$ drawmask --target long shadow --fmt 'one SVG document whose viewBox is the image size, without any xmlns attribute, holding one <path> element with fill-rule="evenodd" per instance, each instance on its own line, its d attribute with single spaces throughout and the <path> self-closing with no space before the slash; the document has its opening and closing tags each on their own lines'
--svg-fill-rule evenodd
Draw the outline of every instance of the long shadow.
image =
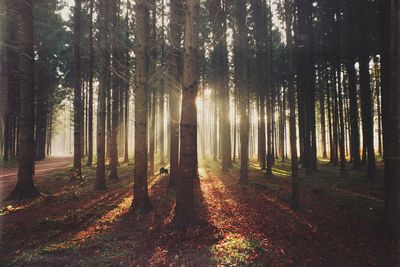
<svg viewBox="0 0 400 267">
<path fill-rule="evenodd" d="M 238 174 L 232 172 L 228 175 L 214 175 L 209 177 L 210 182 L 209 189 L 214 191 L 214 199 L 219 199 L 224 202 L 222 211 L 217 211 L 222 218 L 230 217 L 233 212 L 238 214 L 229 222 L 234 230 L 249 238 L 254 238 L 260 242 L 265 252 L 268 256 L 261 261 L 274 265 L 322 265 L 327 262 L 339 265 L 345 265 L 351 263 L 371 263 L 367 256 L 377 250 L 382 257 L 383 247 L 387 247 L 384 241 L 374 241 L 379 237 L 379 233 L 374 234 L 368 233 L 365 227 L 367 223 L 363 223 L 363 229 L 352 229 L 357 225 L 362 226 L 347 215 L 349 211 L 337 209 L 325 201 L 321 203 L 309 203 L 308 208 L 299 213 L 294 213 L 290 210 L 287 202 L 283 201 L 284 196 L 288 195 L 290 187 L 271 190 L 271 186 L 262 187 L 254 186 L 256 172 L 250 172 L 250 184 L 243 186 L 236 184 Z M 361 244 L 356 241 L 360 238 L 369 244 L 375 244 L 371 246 L 364 246 L 356 258 L 351 251 Z M 268 178 L 264 178 L 264 183 L 277 182 Z M 313 201 L 318 199 L 303 195 L 303 198 Z M 374 261 L 380 263 L 385 261 Z"/>
<path fill-rule="evenodd" d="M 23 214 L 10 214 L 14 219 L 13 228 L 8 217 L 5 221 L 10 228 L 4 228 L 4 233 L 1 244 L 7 244 L 7 246 L 1 245 L 1 255 L 10 259 L 15 256 L 15 251 L 22 251 L 42 254 L 46 258 L 52 258 L 52 255 L 64 254 L 68 255 L 69 251 L 73 251 L 75 247 L 82 244 L 93 236 L 110 227 L 129 207 L 131 196 L 131 187 L 121 187 L 104 191 L 91 191 L 81 199 L 76 198 L 70 199 L 60 200 L 63 204 L 59 206 L 55 205 L 62 196 L 57 195 L 42 201 L 39 206 L 33 206 L 30 211 Z M 150 183 L 157 183 L 155 176 L 154 179 L 150 179 Z M 69 201 L 64 204 L 63 201 Z"/>
</svg>

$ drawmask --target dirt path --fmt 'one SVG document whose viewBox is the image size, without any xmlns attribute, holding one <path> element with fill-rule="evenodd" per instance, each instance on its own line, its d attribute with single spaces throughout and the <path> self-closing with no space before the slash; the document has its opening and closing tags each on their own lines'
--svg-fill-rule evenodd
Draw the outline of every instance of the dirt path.
<svg viewBox="0 0 400 267">
<path fill-rule="evenodd" d="M 57 157 L 49 157 L 42 161 L 36 163 L 35 168 L 35 182 L 44 177 L 42 176 L 47 174 L 64 169 L 70 166 L 72 162 L 72 158 L 68 156 L 63 156 Z M 0 201 L 6 197 L 10 193 L 14 187 L 16 183 L 17 175 L 17 168 L 0 168 Z"/>
</svg>

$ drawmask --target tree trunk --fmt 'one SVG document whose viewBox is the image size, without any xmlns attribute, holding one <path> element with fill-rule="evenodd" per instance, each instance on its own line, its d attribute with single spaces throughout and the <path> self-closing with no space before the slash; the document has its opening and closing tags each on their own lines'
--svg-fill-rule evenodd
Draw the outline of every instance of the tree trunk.
<svg viewBox="0 0 400 267">
<path fill-rule="evenodd" d="M 400 141 L 400 104 L 400 76 L 397 74 L 400 73 L 400 2 L 391 0 L 389 1 L 380 1 L 381 19 L 381 31 L 383 35 L 381 42 L 381 74 L 382 96 L 382 106 L 384 158 L 385 164 L 384 176 L 385 198 L 385 218 L 389 232 L 396 239 L 398 245 L 400 238 L 400 179 Z M 397 247 L 397 252 L 399 251 L 399 247 Z"/>
<path fill-rule="evenodd" d="M 100 71 L 99 84 L 98 103 L 97 114 L 98 112 L 97 131 L 97 161 L 96 174 L 95 189 L 102 190 L 106 189 L 105 176 L 105 166 L 106 130 L 106 101 L 108 85 L 110 78 L 109 68 L 110 62 L 110 50 L 109 29 L 110 19 L 109 12 L 110 4 L 109 0 L 100 1 L 100 10 L 99 19 L 100 27 L 99 29 L 101 53 L 100 53 L 102 64 Z"/>
<path fill-rule="evenodd" d="M 82 110 L 81 95 L 82 94 L 81 87 L 80 49 L 80 32 L 81 1 L 79 0 L 75 0 L 74 26 L 74 69 L 75 73 L 74 88 L 74 155 L 73 172 L 71 178 L 73 180 L 80 179 L 82 178 L 81 169 L 81 130 L 82 125 L 81 114 Z"/>
<path fill-rule="evenodd" d="M 321 72 L 320 75 L 320 89 L 319 94 L 320 114 L 321 134 L 321 140 L 322 154 L 322 158 L 325 159 L 327 158 L 326 134 L 325 113 L 325 89 L 326 91 L 325 85 L 326 87 L 327 74 Z"/>
<path fill-rule="evenodd" d="M 180 69 L 179 64 L 181 56 L 181 49 L 182 31 L 183 17 L 182 13 L 183 9 L 183 5 L 182 0 L 171 0 L 171 9 L 170 26 L 169 24 L 170 31 L 171 51 L 169 55 L 169 67 L 171 80 L 169 93 L 170 121 L 170 161 L 170 170 L 169 187 L 173 187 L 177 186 L 179 157 L 179 101 L 181 93 L 180 84 Z"/>
<path fill-rule="evenodd" d="M 149 29 L 149 4 L 147 0 L 138 0 L 136 3 L 136 52 L 136 78 L 137 82 L 135 108 L 135 154 L 134 177 L 134 198 L 132 204 L 132 208 L 137 212 L 148 212 L 152 207 L 148 194 L 147 167 L 147 115 L 148 84 L 148 80 L 149 72 L 148 68 L 149 64 L 148 51 L 149 39 L 148 35 Z"/>
<path fill-rule="evenodd" d="M 363 133 L 363 142 L 365 145 L 367 153 L 367 175 L 370 179 L 374 178 L 376 170 L 375 163 L 374 140 L 374 133 L 372 101 L 370 81 L 369 65 L 368 42 L 367 36 L 368 32 L 366 26 L 366 19 L 367 13 L 366 3 L 362 1 L 360 4 L 359 24 L 360 28 L 359 35 L 360 54 L 359 57 L 360 85 L 362 125 Z"/>
<path fill-rule="evenodd" d="M 90 0 L 90 7 L 89 30 L 89 70 L 88 77 L 89 81 L 88 102 L 88 158 L 87 165 L 88 167 L 92 166 L 93 160 L 93 82 L 94 60 L 93 37 L 93 18 L 94 0 Z"/>
<path fill-rule="evenodd" d="M 18 155 L 18 167 L 17 184 L 6 200 L 12 200 L 39 196 L 39 192 L 36 188 L 33 181 L 34 173 L 34 101 L 34 64 L 33 19 L 33 4 L 32 0 L 18 0 L 18 10 L 21 20 L 20 59 L 20 69 L 21 73 L 20 90 L 20 110 L 19 133 L 18 146 L 21 148 Z"/>
<path fill-rule="evenodd" d="M 185 227 L 191 225 L 196 221 L 197 217 L 194 210 L 194 181 L 197 177 L 197 118 L 196 99 L 198 87 L 198 45 L 199 23 L 199 16 L 200 0 L 186 0 L 185 11 L 184 50 L 183 88 L 182 110 L 181 123 L 181 134 L 180 139 L 181 143 L 180 158 L 178 189 L 177 188 L 174 222 L 178 227 Z"/>
<path fill-rule="evenodd" d="M 291 5 L 290 0 L 285 0 L 284 4 L 285 6 L 285 12 L 286 34 L 287 44 L 288 70 L 288 94 L 290 114 L 289 119 L 290 144 L 291 150 L 291 159 L 292 181 L 292 199 L 291 208 L 294 210 L 299 210 L 300 206 L 299 199 L 299 183 L 298 168 L 297 149 L 296 126 L 295 94 L 294 81 L 294 74 L 293 51 L 292 24 L 292 16 L 294 7 Z"/>
<path fill-rule="evenodd" d="M 120 18 L 120 0 L 114 0 L 112 4 L 113 15 L 112 32 L 112 54 L 113 52 L 112 61 L 112 108 L 112 118 L 110 157 L 110 172 L 109 179 L 118 179 L 118 174 L 117 170 L 118 162 L 118 141 L 119 125 L 120 93 L 122 82 L 120 76 L 122 75 L 121 62 L 121 53 L 119 44 Z"/>
</svg>

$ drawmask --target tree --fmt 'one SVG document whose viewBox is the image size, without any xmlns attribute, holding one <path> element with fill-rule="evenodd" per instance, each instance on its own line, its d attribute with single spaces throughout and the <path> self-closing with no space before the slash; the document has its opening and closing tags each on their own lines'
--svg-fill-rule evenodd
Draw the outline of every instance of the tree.
<svg viewBox="0 0 400 267">
<path fill-rule="evenodd" d="M 89 71 L 88 75 L 89 75 L 88 79 L 89 84 L 88 99 L 88 157 L 87 166 L 91 167 L 93 159 L 93 85 L 94 67 L 94 63 L 93 32 L 93 20 L 94 4 L 94 0 L 90 0 L 90 7 L 89 30 Z"/>
<path fill-rule="evenodd" d="M 71 178 L 72 180 L 81 179 L 82 174 L 81 171 L 81 135 L 81 127 L 83 127 L 81 119 L 81 112 L 82 108 L 81 97 L 82 94 L 81 89 L 81 84 L 80 51 L 80 37 L 81 31 L 80 27 L 81 7 L 81 0 L 75 0 L 74 26 L 74 77 L 75 81 L 74 86 L 74 156 L 73 173 Z"/>
<path fill-rule="evenodd" d="M 110 2 L 109 0 L 100 1 L 99 23 L 100 23 L 99 27 L 100 51 L 100 76 L 99 80 L 98 103 L 97 139 L 97 158 L 96 175 L 95 188 L 99 190 L 106 190 L 105 175 L 105 154 L 106 118 L 106 100 L 108 84 L 110 77 L 109 69 L 110 61 L 110 45 L 108 25 L 110 24 L 110 18 L 109 14 Z"/>
<path fill-rule="evenodd" d="M 114 0 L 112 4 L 113 19 L 112 26 L 112 93 L 112 115 L 111 135 L 110 158 L 110 172 L 109 179 L 118 179 L 117 167 L 118 163 L 118 138 L 119 126 L 120 92 L 122 85 L 121 77 L 122 73 L 120 38 L 120 0 Z"/>
<path fill-rule="evenodd" d="M 147 104 L 148 92 L 149 60 L 148 56 L 149 48 L 149 38 L 148 34 L 149 30 L 149 4 L 147 0 L 138 0 L 136 3 L 136 46 L 135 50 L 136 56 L 136 75 L 137 87 L 135 93 L 135 148 L 134 185 L 134 197 L 132 207 L 136 212 L 146 212 L 150 210 L 152 206 L 148 194 L 147 167 L 147 118 L 148 109 Z"/>
<path fill-rule="evenodd" d="M 370 81 L 369 64 L 369 54 L 367 42 L 368 31 L 366 26 L 367 8 L 367 2 L 363 1 L 358 1 L 359 5 L 358 24 L 359 29 L 358 40 L 359 48 L 360 46 L 359 59 L 360 85 L 361 113 L 362 121 L 363 139 L 364 147 L 366 148 L 367 156 L 367 174 L 369 178 L 373 179 L 376 171 L 375 163 L 374 140 L 374 133 L 372 101 Z"/>
<path fill-rule="evenodd" d="M 222 170 L 227 172 L 231 166 L 231 137 L 230 124 L 229 89 L 229 73 L 228 56 L 226 36 L 227 25 L 226 21 L 226 17 L 229 7 L 227 1 L 213 0 L 210 3 L 210 15 L 213 21 L 212 25 L 213 31 L 213 66 L 215 85 L 214 85 L 217 98 L 214 99 L 216 108 L 219 102 L 220 110 L 219 114 L 220 128 L 221 146 Z M 217 117 L 214 126 L 214 131 L 217 131 Z M 214 132 L 214 142 L 218 141 L 215 133 Z M 214 151 L 215 160 L 218 154 Z M 217 145 L 214 144 L 215 150 Z"/>
<path fill-rule="evenodd" d="M 182 29 L 183 19 L 183 5 L 182 0 L 171 0 L 170 23 L 169 27 L 170 29 L 170 42 L 171 44 L 169 56 L 169 70 L 171 79 L 170 83 L 169 96 L 170 118 L 169 116 L 170 124 L 170 170 L 169 187 L 176 187 L 178 178 L 179 154 L 179 107 L 178 105 L 181 93 L 180 86 L 180 58 L 182 57 L 181 52 Z"/>
<path fill-rule="evenodd" d="M 194 182 L 197 177 L 197 116 L 196 99 L 198 88 L 198 50 L 199 18 L 200 0 L 186 0 L 185 5 L 184 51 L 183 84 L 181 127 L 181 132 L 180 139 L 181 145 L 180 154 L 179 175 L 178 186 L 176 194 L 176 201 L 174 223 L 179 227 L 183 227 L 191 225 L 196 221 L 197 217 L 194 210 Z"/>
<path fill-rule="evenodd" d="M 294 7 L 290 0 L 284 0 L 285 16 L 286 32 L 287 46 L 288 68 L 288 93 L 290 114 L 289 121 L 290 142 L 291 152 L 291 159 L 292 181 L 292 199 L 291 208 L 294 210 L 299 210 L 299 178 L 298 167 L 297 148 L 296 125 L 295 95 L 294 78 L 293 46 L 292 27 L 292 16 Z"/>
<path fill-rule="evenodd" d="M 34 111 L 34 90 L 35 86 L 34 81 L 34 61 L 33 18 L 33 0 L 19 0 L 17 3 L 17 10 L 21 20 L 20 47 L 20 70 L 21 74 L 20 87 L 20 110 L 19 133 L 18 146 L 23 149 L 19 149 L 18 160 L 18 166 L 17 185 L 6 199 L 10 200 L 35 197 L 39 195 L 39 192 L 36 188 L 33 180 L 34 174 L 34 122 L 35 118 Z"/>
<path fill-rule="evenodd" d="M 247 1 L 243 1 L 237 0 L 235 3 L 235 22 L 237 29 L 237 38 L 235 52 L 236 61 L 235 68 L 237 68 L 238 76 L 238 81 L 237 79 L 239 94 L 239 103 L 240 125 L 240 158 L 241 156 L 240 175 L 239 182 L 244 184 L 248 182 L 248 173 L 249 151 L 249 94 L 247 76 L 248 72 L 247 63 L 248 65 L 247 53 L 248 43 L 246 19 L 247 14 L 246 7 Z"/>
<path fill-rule="evenodd" d="M 399 104 L 400 100 L 400 78 L 398 74 L 400 71 L 400 40 L 399 36 L 400 30 L 400 2 L 391 0 L 389 1 L 380 1 L 381 23 L 381 31 L 383 34 L 381 41 L 381 59 L 382 67 L 381 71 L 382 91 L 382 101 L 384 158 L 385 164 L 384 177 L 385 199 L 385 218 L 389 232 L 396 240 L 400 240 L 400 217 L 399 213 L 400 205 L 400 199 L 398 193 L 400 189 L 400 173 L 399 169 L 400 163 L 400 146 L 399 142 L 400 136 L 400 108 Z"/>
</svg>

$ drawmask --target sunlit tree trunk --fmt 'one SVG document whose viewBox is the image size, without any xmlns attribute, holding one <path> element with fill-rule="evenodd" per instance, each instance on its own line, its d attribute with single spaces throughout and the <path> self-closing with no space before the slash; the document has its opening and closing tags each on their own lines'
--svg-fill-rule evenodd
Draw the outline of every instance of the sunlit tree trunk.
<svg viewBox="0 0 400 267">
<path fill-rule="evenodd" d="M 321 136 L 322 158 L 326 159 L 327 157 L 326 133 L 326 127 L 325 122 L 326 124 L 325 111 L 325 95 L 326 85 L 327 75 L 321 71 L 320 74 L 320 84 L 319 89 L 320 87 L 319 94 L 320 114 L 321 134 Z"/>
<path fill-rule="evenodd" d="M 90 7 L 89 30 L 89 63 L 88 78 L 89 82 L 88 95 L 88 155 L 87 166 L 92 166 L 93 160 L 93 87 L 94 65 L 94 60 L 93 37 L 93 20 L 94 4 L 94 0 L 90 0 Z"/>
<path fill-rule="evenodd" d="M 183 5 L 182 0 L 171 0 L 170 26 L 169 24 L 170 32 L 171 51 L 169 55 L 169 68 L 171 80 L 169 92 L 170 122 L 170 141 L 170 175 L 169 186 L 173 187 L 177 186 L 179 155 L 179 101 L 181 93 L 180 84 L 180 70 L 179 63 L 181 56 L 182 25 L 183 23 Z"/>
<path fill-rule="evenodd" d="M 297 148 L 296 125 L 295 93 L 294 78 L 293 46 L 292 27 L 292 16 L 294 7 L 290 0 L 285 0 L 284 4 L 285 10 L 285 15 L 287 47 L 288 67 L 288 96 L 290 113 L 289 118 L 289 132 L 290 136 L 291 158 L 292 182 L 292 199 L 291 208 L 294 210 L 299 210 L 300 205 L 299 196 L 299 184 L 298 167 Z"/>
<path fill-rule="evenodd" d="M 152 176 L 154 175 L 155 163 L 155 155 L 156 129 L 156 109 L 157 97 L 158 91 L 155 82 L 155 78 L 157 71 L 157 24 L 157 15 L 156 0 L 152 0 L 150 9 L 150 17 L 151 25 L 150 23 L 149 51 L 150 55 L 149 66 L 149 83 L 151 90 L 151 98 L 148 99 L 149 105 L 150 116 L 149 117 L 150 121 L 149 130 L 149 175 Z"/>
<path fill-rule="evenodd" d="M 363 137 L 363 142 L 365 146 L 367 153 L 367 174 L 370 179 L 374 178 L 376 170 L 375 163 L 374 140 L 374 133 L 372 101 L 371 88 L 370 84 L 369 61 L 368 46 L 366 45 L 368 41 L 368 32 L 366 24 L 367 11 L 366 2 L 360 0 L 359 15 L 359 35 L 358 35 L 360 47 L 359 63 L 360 79 L 360 88 L 361 110 L 362 121 Z"/>
<path fill-rule="evenodd" d="M 147 165 L 147 113 L 148 109 L 147 102 L 148 96 L 149 58 L 148 53 L 149 49 L 148 44 L 149 46 L 149 4 L 147 0 L 138 0 L 136 3 L 136 47 L 135 51 L 136 57 L 136 75 L 137 87 L 135 91 L 135 154 L 134 177 L 134 198 L 132 204 L 132 208 L 138 212 L 146 212 L 150 210 L 152 206 L 148 194 Z"/>
<path fill-rule="evenodd" d="M 183 84 L 182 112 L 181 119 L 181 132 L 180 139 L 181 143 L 178 187 L 176 195 L 176 201 L 174 223 L 179 227 L 184 227 L 195 223 L 197 217 L 194 210 L 194 181 L 197 177 L 197 116 L 196 99 L 198 88 L 198 79 L 199 75 L 198 62 L 199 16 L 200 0 L 186 0 L 185 5 L 184 51 Z"/>
<path fill-rule="evenodd" d="M 100 41 L 100 56 L 103 63 L 100 68 L 99 82 L 98 103 L 97 112 L 98 116 L 97 125 L 97 158 L 96 175 L 95 188 L 99 190 L 103 190 L 106 188 L 105 177 L 105 152 L 106 144 L 105 140 L 106 134 L 106 101 L 108 86 L 108 81 L 110 78 L 109 68 L 110 60 L 110 51 L 109 28 L 110 21 L 108 9 L 111 8 L 109 0 L 100 1 L 99 23 L 100 23 L 99 31 Z"/>
<path fill-rule="evenodd" d="M 34 58 L 33 25 L 33 4 L 32 0 L 17 0 L 17 6 L 18 12 L 20 16 L 20 23 L 21 27 L 20 32 L 20 71 L 21 75 L 20 86 L 20 113 L 18 146 L 21 148 L 18 155 L 18 168 L 17 183 L 14 189 L 7 198 L 7 200 L 19 199 L 39 196 L 39 192 L 36 188 L 33 181 L 34 173 L 34 122 L 35 118 L 34 113 L 34 71 Z"/>
<path fill-rule="evenodd" d="M 111 126 L 110 159 L 110 172 L 109 179 L 117 179 L 118 177 L 117 169 L 118 161 L 118 146 L 119 120 L 119 116 L 120 103 L 120 99 L 121 81 L 120 76 L 122 75 L 121 62 L 121 53 L 119 44 L 120 18 L 120 0 L 114 0 L 112 4 L 113 21 L 112 24 L 112 54 L 113 52 L 112 61 L 112 100 L 111 104 L 112 111 L 111 115 L 112 117 Z"/>
<path fill-rule="evenodd" d="M 80 57 L 80 27 L 81 5 L 81 0 L 75 0 L 74 26 L 74 72 L 75 70 L 74 81 L 74 156 L 73 173 L 71 177 L 72 180 L 81 179 L 81 141 L 81 129 L 82 125 L 81 114 L 82 110 L 81 95 L 81 80 Z"/>
<path fill-rule="evenodd" d="M 236 47 L 235 52 L 236 62 L 235 66 L 237 69 L 237 85 L 239 92 L 239 98 L 240 130 L 240 160 L 241 158 L 240 167 L 240 175 L 239 182 L 244 184 L 248 182 L 249 147 L 249 94 L 247 77 L 248 67 L 247 51 L 248 45 L 247 31 L 246 18 L 247 14 L 246 7 L 246 1 L 242 1 L 236 0 L 236 13 L 235 15 L 237 35 L 238 40 L 235 43 Z"/>
<path fill-rule="evenodd" d="M 268 14 L 266 10 L 264 14 L 265 19 L 268 23 L 266 33 L 268 37 L 266 48 L 266 72 L 267 72 L 265 81 L 267 89 L 266 90 L 266 107 L 267 113 L 266 111 L 267 119 L 267 144 L 266 171 L 266 175 L 272 175 L 272 167 L 274 159 L 273 144 L 273 105 L 272 92 L 273 88 L 272 77 L 272 64 L 273 56 L 272 49 L 273 51 L 272 36 L 272 17 L 271 19 L 272 14 Z M 267 9 L 267 4 L 265 0 L 263 2 L 263 8 Z M 269 1 L 269 6 L 268 11 L 271 12 L 271 1 Z"/>
<path fill-rule="evenodd" d="M 378 143 L 378 152 L 381 157 L 383 153 L 382 148 L 382 128 L 381 117 L 381 113 L 380 86 L 380 73 L 379 68 L 378 57 L 374 57 L 374 64 L 375 84 L 376 103 L 377 115 L 377 121 L 378 127 L 377 131 Z"/>
<path fill-rule="evenodd" d="M 131 10 L 131 6 L 129 1 L 127 1 L 127 8 L 125 22 L 125 31 L 126 29 L 125 38 L 125 55 L 126 59 L 124 68 L 125 78 L 125 97 L 124 101 L 125 105 L 124 114 L 124 162 L 127 163 L 129 162 L 129 146 L 128 148 L 129 140 L 129 128 L 130 124 L 129 122 L 130 94 L 130 90 L 131 74 L 130 70 L 131 64 L 130 54 L 131 48 L 131 43 L 129 38 L 130 34 L 129 14 Z"/>
<path fill-rule="evenodd" d="M 257 79 L 256 84 L 258 96 L 259 108 L 258 150 L 258 156 L 259 164 L 262 170 L 266 170 L 266 150 L 265 107 L 265 97 L 266 67 L 266 41 L 267 35 L 266 20 L 266 16 L 265 14 L 266 8 L 261 0 L 252 0 L 251 2 L 255 24 L 256 57 L 257 70 Z"/>
</svg>

